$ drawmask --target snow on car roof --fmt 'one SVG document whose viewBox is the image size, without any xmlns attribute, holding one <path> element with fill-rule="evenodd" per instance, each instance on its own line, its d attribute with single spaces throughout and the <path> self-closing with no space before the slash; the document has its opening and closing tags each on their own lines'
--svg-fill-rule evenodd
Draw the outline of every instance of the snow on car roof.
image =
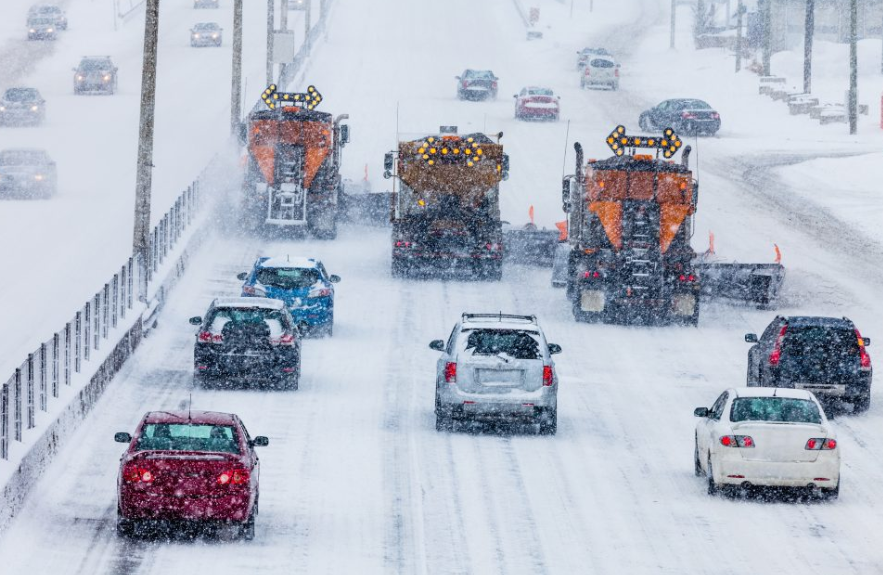
<svg viewBox="0 0 883 575">
<path fill-rule="evenodd" d="M 257 267 L 266 268 L 316 268 L 319 264 L 314 258 L 310 258 L 298 256 L 293 257 L 289 256 L 276 256 L 263 259 L 257 264 Z"/>
<path fill-rule="evenodd" d="M 742 387 L 733 389 L 737 397 L 745 398 L 748 397 L 780 397 L 798 399 L 810 399 L 812 395 L 809 391 L 800 389 L 759 387 Z"/>
<path fill-rule="evenodd" d="M 190 411 L 184 410 L 170 410 L 168 411 L 156 411 L 148 412 L 145 417 L 145 423 L 153 424 L 158 423 L 175 423 L 190 422 L 200 424 L 232 424 L 234 421 L 234 416 L 228 413 L 194 410 Z"/>
<path fill-rule="evenodd" d="M 284 309 L 284 302 L 275 299 L 255 297 L 230 297 L 226 298 L 217 298 L 214 302 L 214 307 L 248 308 L 274 309 Z"/>
<path fill-rule="evenodd" d="M 462 331 L 469 331 L 478 329 L 483 330 L 515 330 L 522 331 L 533 334 L 540 334 L 539 327 L 531 324 L 514 322 L 504 322 L 468 322 L 462 324 Z"/>
</svg>

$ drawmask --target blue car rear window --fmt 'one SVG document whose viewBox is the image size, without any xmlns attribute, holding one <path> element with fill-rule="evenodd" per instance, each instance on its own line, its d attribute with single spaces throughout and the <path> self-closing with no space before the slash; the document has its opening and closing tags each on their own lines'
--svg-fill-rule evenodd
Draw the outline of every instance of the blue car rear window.
<svg viewBox="0 0 883 575">
<path fill-rule="evenodd" d="M 299 289 L 311 286 L 320 280 L 320 274 L 317 269 L 309 268 L 266 268 L 258 270 L 256 276 L 257 282 L 263 285 L 283 289 Z"/>
</svg>

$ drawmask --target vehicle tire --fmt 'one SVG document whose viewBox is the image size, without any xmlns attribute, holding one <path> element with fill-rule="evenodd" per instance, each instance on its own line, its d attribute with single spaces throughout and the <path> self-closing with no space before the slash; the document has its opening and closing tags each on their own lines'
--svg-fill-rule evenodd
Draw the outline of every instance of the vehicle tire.
<svg viewBox="0 0 883 575">
<path fill-rule="evenodd" d="M 613 91 L 617 91 L 618 89 L 618 83 L 612 83 L 611 86 L 611 90 Z"/>
<path fill-rule="evenodd" d="M 453 432 L 453 418 L 449 415 L 444 415 L 440 413 L 436 413 L 436 418 L 435 427 L 437 432 Z"/>
<path fill-rule="evenodd" d="M 117 515 L 116 530 L 118 536 L 128 538 L 134 536 L 135 532 L 135 524 L 132 520 L 124 518 L 120 515 L 118 510 Z"/>
<path fill-rule="evenodd" d="M 720 491 L 720 487 L 715 483 L 713 475 L 713 467 L 709 456 L 707 467 L 707 493 L 710 495 L 717 495 Z"/>
<path fill-rule="evenodd" d="M 835 500 L 839 498 L 840 484 L 843 481 L 840 479 L 837 486 L 833 488 L 829 489 L 821 488 L 821 498 L 824 500 L 831 501 Z"/>
<path fill-rule="evenodd" d="M 585 90 L 586 89 L 586 85 L 585 81 L 581 79 L 580 85 L 581 89 Z"/>
<path fill-rule="evenodd" d="M 281 389 L 288 391 L 297 391 L 299 386 L 300 368 L 298 367 L 294 373 L 283 377 L 280 381 L 280 385 Z"/>
<path fill-rule="evenodd" d="M 694 437 L 694 474 L 696 477 L 700 477 L 704 474 L 701 466 L 701 461 L 699 455 L 698 442 L 698 438 Z"/>
<path fill-rule="evenodd" d="M 870 388 L 866 390 L 858 396 L 854 398 L 853 403 L 853 413 L 863 413 L 869 410 L 871 398 L 870 393 Z"/>
<path fill-rule="evenodd" d="M 540 435 L 555 435 L 557 432 L 558 423 L 557 416 L 557 409 L 544 410 L 540 415 L 539 420 L 539 431 Z"/>
<path fill-rule="evenodd" d="M 255 514 L 253 510 L 247 521 L 242 525 L 240 533 L 242 539 L 246 541 L 250 541 L 254 540 L 255 536 Z"/>
</svg>

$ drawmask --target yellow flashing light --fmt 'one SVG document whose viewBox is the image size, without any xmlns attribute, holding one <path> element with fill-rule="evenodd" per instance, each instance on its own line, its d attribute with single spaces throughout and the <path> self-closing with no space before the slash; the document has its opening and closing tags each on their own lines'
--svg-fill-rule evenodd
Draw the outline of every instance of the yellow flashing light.
<svg viewBox="0 0 883 575">
<path fill-rule="evenodd" d="M 426 150 L 424 149 L 426 148 L 422 147 L 418 149 L 418 153 L 422 155 L 423 154 L 424 154 Z"/>
<path fill-rule="evenodd" d="M 424 154 L 422 157 L 424 160 L 428 160 L 429 159 L 429 155 Z"/>
<path fill-rule="evenodd" d="M 418 205 L 420 205 L 422 207 L 426 205 L 426 203 L 423 199 L 419 199 L 418 201 Z"/>
<path fill-rule="evenodd" d="M 429 152 L 431 153 L 429 154 L 436 154 L 437 150 L 437 149 L 433 147 L 434 148 L 430 148 Z"/>
<path fill-rule="evenodd" d="M 448 154 L 448 148 L 442 148 L 441 152 L 443 156 Z"/>
<path fill-rule="evenodd" d="M 459 148 L 455 148 L 451 151 L 454 152 L 452 153 L 456 155 L 460 153 L 460 149 Z"/>
<path fill-rule="evenodd" d="M 429 160 L 428 163 L 430 165 L 434 165 L 434 160 Z"/>
</svg>

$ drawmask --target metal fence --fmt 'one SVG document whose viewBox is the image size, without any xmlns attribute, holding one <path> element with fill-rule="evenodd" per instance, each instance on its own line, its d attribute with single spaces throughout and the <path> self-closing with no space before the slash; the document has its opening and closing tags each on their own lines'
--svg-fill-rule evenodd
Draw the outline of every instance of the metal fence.
<svg viewBox="0 0 883 575">
<path fill-rule="evenodd" d="M 95 369 L 90 363 L 101 364 L 99 353 L 108 346 L 113 349 L 122 335 L 114 331 L 144 294 L 137 294 L 139 283 L 137 262 L 134 256 L 129 258 L 111 278 L 58 330 L 27 356 L 0 389 L 0 459 L 9 459 L 10 441 L 22 442 L 24 433 L 36 427 L 37 411 L 47 412 L 51 399 L 58 399 L 62 386 L 70 386 L 74 374 Z M 178 197 L 171 208 L 153 229 L 147 265 L 148 283 L 152 280 L 200 209 L 200 184 L 197 180 Z"/>
</svg>

